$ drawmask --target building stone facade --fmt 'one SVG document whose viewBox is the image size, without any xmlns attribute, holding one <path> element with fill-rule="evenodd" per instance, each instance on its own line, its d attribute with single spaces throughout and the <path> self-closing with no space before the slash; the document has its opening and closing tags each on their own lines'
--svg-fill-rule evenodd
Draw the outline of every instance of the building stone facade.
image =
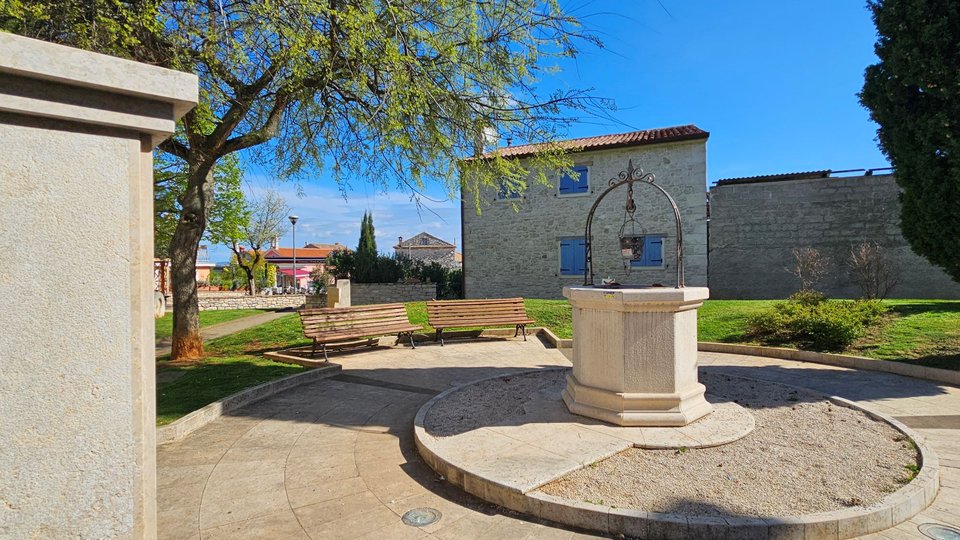
<svg viewBox="0 0 960 540">
<path fill-rule="evenodd" d="M 408 239 L 400 238 L 398 244 L 394 246 L 395 256 L 404 257 L 427 264 L 437 263 L 446 268 L 451 269 L 460 268 L 460 260 L 456 251 L 456 246 L 426 232 L 422 232 Z"/>
<path fill-rule="evenodd" d="M 692 125 L 679 128 L 592 138 L 600 143 L 573 153 L 575 165 L 587 167 L 588 190 L 584 193 L 562 195 L 559 191 L 559 174 L 555 175 L 553 185 L 530 184 L 519 199 L 500 199 L 497 188 L 485 187 L 479 192 L 481 215 L 475 211 L 475 198 L 467 193 L 463 202 L 462 234 L 465 298 L 505 297 L 561 298 L 563 286 L 583 283 L 583 275 L 561 275 L 560 241 L 569 238 L 583 238 L 586 219 L 591 206 L 608 186 L 608 181 L 627 168 L 628 161 L 656 175 L 656 182 L 676 200 L 681 212 L 683 225 L 686 285 L 705 286 L 707 282 L 706 148 L 707 134 Z M 621 259 L 618 235 L 623 224 L 627 189 L 623 187 L 612 192 L 599 204 L 593 224 L 593 266 L 597 282 L 608 276 L 626 284 L 675 286 L 676 277 L 676 237 L 673 213 L 668 201 L 653 187 L 639 183 L 635 187 L 637 228 L 635 234 L 663 235 L 663 265 L 656 267 L 632 268 L 628 274 Z M 643 135 L 656 132 L 676 133 L 679 129 L 681 136 L 661 141 Z M 640 140 L 612 145 L 605 141 L 611 140 Z"/>
<path fill-rule="evenodd" d="M 866 241 L 877 242 L 884 248 L 901 274 L 901 280 L 890 296 L 902 298 L 960 298 L 960 286 L 943 272 L 912 252 L 899 230 L 899 189 L 892 175 L 832 177 L 827 170 L 816 173 L 721 181 L 710 190 L 709 287 L 713 298 L 745 299 L 750 298 L 783 298 L 800 288 L 798 280 L 786 270 L 794 263 L 792 249 L 804 247 L 815 248 L 831 260 L 830 272 L 817 288 L 834 297 L 857 297 L 860 291 L 850 278 L 846 264 L 853 245 Z"/>
</svg>

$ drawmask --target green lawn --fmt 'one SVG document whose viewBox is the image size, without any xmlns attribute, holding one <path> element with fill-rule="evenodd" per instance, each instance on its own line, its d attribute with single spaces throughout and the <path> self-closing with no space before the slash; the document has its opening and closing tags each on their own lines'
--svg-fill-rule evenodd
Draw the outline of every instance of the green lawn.
<svg viewBox="0 0 960 540">
<path fill-rule="evenodd" d="M 205 346 L 209 356 L 198 363 L 174 364 L 162 359 L 158 360 L 158 424 L 166 424 L 200 407 L 250 386 L 302 371 L 307 368 L 265 360 L 261 355 L 265 351 L 310 343 L 302 334 L 298 316 L 291 314 L 265 324 L 211 341 Z M 914 300 L 886 301 L 891 310 L 884 322 L 846 352 L 873 358 L 913 362 L 929 366 L 960 370 L 960 301 Z M 699 340 L 735 343 L 745 342 L 746 321 L 749 316 L 772 306 L 774 301 L 734 301 L 708 300 L 699 311 Z M 566 300 L 526 300 L 527 311 L 539 326 L 545 326 L 562 338 L 572 338 L 571 309 Z M 407 304 L 408 315 L 413 323 L 422 325 L 427 333 L 434 330 L 427 325 L 425 305 L 421 302 Z"/>
<path fill-rule="evenodd" d="M 852 347 L 851 353 L 878 359 L 905 361 L 938 368 L 960 370 L 960 301 L 920 300 L 887 300 L 886 304 L 890 307 L 890 314 L 880 326 Z"/>
<path fill-rule="evenodd" d="M 158 359 L 157 366 L 157 425 L 165 425 L 212 402 L 251 386 L 303 371 L 308 368 L 275 362 L 262 357 L 262 352 L 298 343 L 307 343 L 300 331 L 300 324 L 296 313 L 270 322 L 210 341 L 205 346 L 208 356 L 199 362 L 186 364 L 174 363 Z"/>
<path fill-rule="evenodd" d="M 201 327 L 211 326 L 217 324 L 253 315 L 264 312 L 264 310 L 254 309 L 241 309 L 239 310 L 219 310 L 201 311 L 199 315 Z M 162 339 L 172 336 L 172 312 L 168 312 L 164 317 L 155 320 L 155 331 L 156 339 Z"/>
</svg>

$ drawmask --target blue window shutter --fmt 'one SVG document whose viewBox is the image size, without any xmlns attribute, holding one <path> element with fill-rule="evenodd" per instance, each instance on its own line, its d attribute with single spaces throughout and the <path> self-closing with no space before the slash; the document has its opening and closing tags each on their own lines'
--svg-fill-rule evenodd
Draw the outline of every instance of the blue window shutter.
<svg viewBox="0 0 960 540">
<path fill-rule="evenodd" d="M 663 240 L 663 236 L 650 236 L 646 238 L 644 260 L 647 266 L 661 266 L 663 263 L 663 256 L 662 252 Z"/>
<path fill-rule="evenodd" d="M 560 239 L 560 275 L 578 275 L 583 273 L 585 267 L 584 244 L 583 239 L 576 238 Z"/>
<path fill-rule="evenodd" d="M 584 273 L 585 265 L 584 242 L 583 239 L 572 240 L 572 248 L 575 264 L 573 265 L 574 273 L 579 274 Z"/>
<path fill-rule="evenodd" d="M 588 168 L 585 166 L 574 167 L 574 169 L 578 174 L 578 182 L 575 183 L 574 188 L 574 192 L 579 193 L 586 193 L 588 190 Z"/>
<path fill-rule="evenodd" d="M 571 257 L 572 253 L 571 245 L 569 240 L 560 240 L 560 271 L 561 275 L 566 275 L 572 272 L 572 265 L 574 262 Z"/>
<path fill-rule="evenodd" d="M 588 168 L 585 166 L 578 166 L 573 168 L 575 174 L 574 178 L 564 173 L 560 180 L 559 191 L 560 194 L 586 193 L 588 191 L 587 172 Z"/>
</svg>

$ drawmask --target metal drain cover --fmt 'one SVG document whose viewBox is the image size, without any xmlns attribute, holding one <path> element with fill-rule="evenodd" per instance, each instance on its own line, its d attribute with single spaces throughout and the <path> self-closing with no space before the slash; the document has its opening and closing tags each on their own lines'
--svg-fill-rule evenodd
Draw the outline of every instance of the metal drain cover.
<svg viewBox="0 0 960 540">
<path fill-rule="evenodd" d="M 429 525 L 440 519 L 442 515 L 440 511 L 430 508 L 417 508 L 408 511 L 402 516 L 402 520 L 405 524 L 416 527 L 421 527 Z"/>
<path fill-rule="evenodd" d="M 926 536 L 935 540 L 960 540 L 960 529 L 938 524 L 930 523 L 926 523 L 918 526 L 919 531 Z"/>
</svg>

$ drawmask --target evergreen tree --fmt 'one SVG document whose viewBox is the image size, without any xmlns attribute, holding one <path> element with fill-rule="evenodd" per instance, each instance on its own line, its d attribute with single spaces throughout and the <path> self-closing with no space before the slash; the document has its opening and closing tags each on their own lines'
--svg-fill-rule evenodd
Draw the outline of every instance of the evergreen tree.
<svg viewBox="0 0 960 540">
<path fill-rule="evenodd" d="M 362 219 L 360 236 L 357 249 L 357 253 L 366 256 L 371 256 L 375 257 L 378 253 L 375 236 L 375 232 L 371 213 L 365 212 Z"/>
<path fill-rule="evenodd" d="M 872 119 L 879 124 L 878 135 L 880 147 L 896 170 L 896 179 L 901 188 L 901 230 L 914 251 L 945 270 L 955 280 L 960 282 L 960 4 L 954 0 L 872 0 L 869 4 L 879 35 L 875 50 L 880 62 L 866 69 L 864 86 L 860 96 L 861 102 L 870 110 Z"/>
</svg>

